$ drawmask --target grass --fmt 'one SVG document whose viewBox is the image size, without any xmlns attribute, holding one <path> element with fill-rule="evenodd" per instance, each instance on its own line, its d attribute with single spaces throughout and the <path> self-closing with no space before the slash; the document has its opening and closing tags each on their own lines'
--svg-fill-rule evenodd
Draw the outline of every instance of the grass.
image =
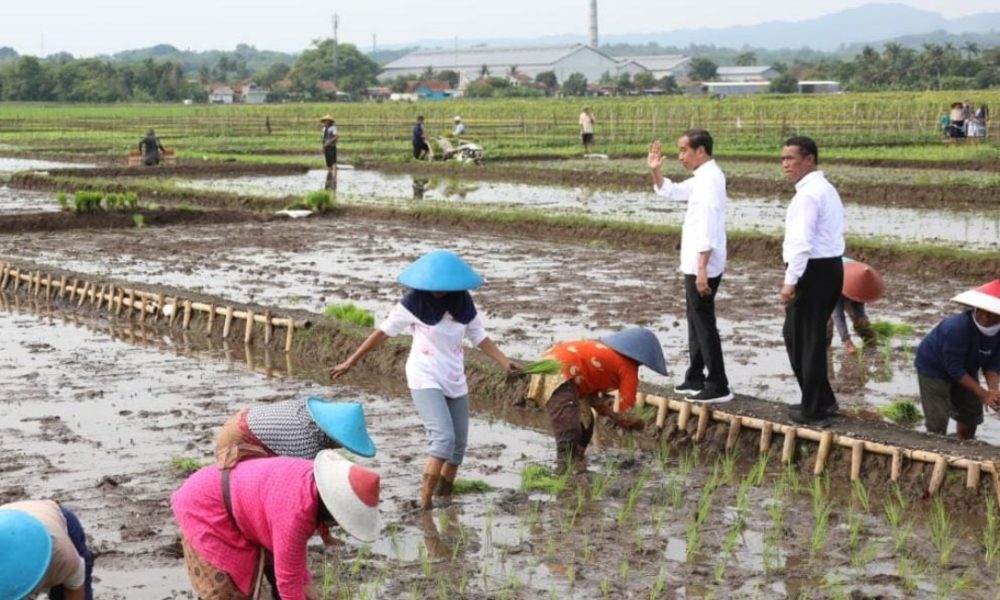
<svg viewBox="0 0 1000 600">
<path fill-rule="evenodd" d="M 207 464 L 195 459 L 187 457 L 176 456 L 171 459 L 170 466 L 171 470 L 181 475 L 186 476 L 191 474 L 197 471 Z"/>
<path fill-rule="evenodd" d="M 454 481 L 453 488 L 453 493 L 456 494 L 481 493 L 486 493 L 494 490 L 493 486 L 482 480 L 467 480 L 458 478 Z"/>
<path fill-rule="evenodd" d="M 951 553 L 957 545 L 959 540 L 956 534 L 955 527 L 950 516 L 950 509 L 945 507 L 944 501 L 940 495 L 935 497 L 932 505 L 930 529 L 931 540 L 934 547 L 939 552 L 939 564 L 943 567 L 947 567 L 950 563 Z"/>
<path fill-rule="evenodd" d="M 985 512 L 986 520 L 986 526 L 983 532 L 984 560 L 987 566 L 992 566 L 1000 554 L 1000 530 L 998 530 L 1000 518 L 997 508 L 997 503 L 993 495 L 987 495 Z"/>
<path fill-rule="evenodd" d="M 920 423 L 923 419 L 923 415 L 912 400 L 907 398 L 895 398 L 889 405 L 880 407 L 877 410 L 880 415 L 900 425 L 907 427 L 912 427 Z"/>
<path fill-rule="evenodd" d="M 324 315 L 329 318 L 355 324 L 364 327 L 372 327 L 374 324 L 374 317 L 372 313 L 351 303 L 338 304 L 328 305 L 324 310 Z"/>
</svg>

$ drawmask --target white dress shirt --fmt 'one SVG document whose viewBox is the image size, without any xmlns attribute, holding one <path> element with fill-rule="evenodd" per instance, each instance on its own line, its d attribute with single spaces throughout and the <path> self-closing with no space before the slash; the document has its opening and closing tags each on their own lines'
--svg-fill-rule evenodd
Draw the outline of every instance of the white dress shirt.
<svg viewBox="0 0 1000 600">
<path fill-rule="evenodd" d="M 784 279 L 785 285 L 796 285 L 804 272 L 809 259 L 841 257 L 845 249 L 842 201 L 837 191 L 825 177 L 822 171 L 812 171 L 795 183 L 796 193 L 787 209 L 785 233 L 783 244 L 783 259 L 787 266 Z"/>
<path fill-rule="evenodd" d="M 727 255 L 726 248 L 725 216 L 727 201 L 725 176 L 714 160 L 709 160 L 694 170 L 692 177 L 676 184 L 665 178 L 662 186 L 654 189 L 659 196 L 688 202 L 683 225 L 681 242 L 680 269 L 685 275 L 697 275 L 699 253 L 711 251 L 707 268 L 707 276 L 712 279 L 724 273 Z"/>
<path fill-rule="evenodd" d="M 387 318 L 378 327 L 391 338 L 409 329 L 414 337 L 405 369 L 409 389 L 440 389 L 446 397 L 454 398 L 466 395 L 468 391 L 464 366 L 464 350 L 463 339 L 467 338 L 477 347 L 487 336 L 479 314 L 466 325 L 459 323 L 448 313 L 434 326 L 426 325 L 401 304 L 397 303 Z"/>
</svg>

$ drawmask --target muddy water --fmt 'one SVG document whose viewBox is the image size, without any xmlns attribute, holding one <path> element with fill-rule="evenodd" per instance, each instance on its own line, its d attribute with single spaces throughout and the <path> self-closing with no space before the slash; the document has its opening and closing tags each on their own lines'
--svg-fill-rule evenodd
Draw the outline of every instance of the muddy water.
<svg viewBox="0 0 1000 600">
<path fill-rule="evenodd" d="M 102 274 L 132 281 L 188 288 L 238 301 L 319 311 L 328 304 L 352 302 L 383 318 L 401 293 L 394 276 L 422 252 L 437 247 L 454 248 L 485 274 L 489 283 L 475 294 L 492 336 L 510 355 L 529 359 L 537 356 L 554 341 L 603 335 L 625 325 L 641 324 L 657 330 L 673 377 L 665 380 L 643 369 L 643 379 L 664 384 L 682 376 L 687 361 L 682 278 L 675 270 L 676 256 L 631 251 L 625 261 L 620 252 L 589 245 L 566 246 L 538 241 L 419 229 L 378 221 L 303 220 L 294 222 L 102 232 L 98 231 L 24 235 L 0 241 L 0 257 L 45 262 L 80 272 Z M 775 295 L 781 279 L 780 267 L 733 261 L 725 275 L 717 305 L 728 377 L 735 392 L 788 403 L 798 402 L 798 390 L 787 361 L 781 335 L 783 313 Z M 955 291 L 980 282 L 928 281 L 894 273 L 886 298 L 868 308 L 871 318 L 913 324 L 918 334 L 854 356 L 845 354 L 835 340 L 830 362 L 839 401 L 843 407 L 884 404 L 900 396 L 917 398 L 917 387 L 911 359 L 921 335 L 957 308 L 946 301 Z M 989 415 L 980 437 L 1000 444 L 1000 421 Z"/>
<path fill-rule="evenodd" d="M 12 172 L 30 170 L 43 170 L 65 168 L 84 168 L 96 166 L 92 164 L 59 162 L 33 159 L 28 159 L 4 157 L 0 157 L 0 173 L 5 172 Z"/>
<path fill-rule="evenodd" d="M 553 445 L 545 434 L 474 418 L 462 477 L 486 482 L 493 491 L 459 496 L 452 505 L 426 513 L 410 509 L 423 453 L 421 427 L 406 399 L 375 397 L 344 386 L 322 387 L 304 379 L 259 375 L 246 365 L 243 348 L 211 348 L 196 335 L 174 338 L 126 323 L 82 321 L 0 295 L 0 334 L 6 342 L 0 355 L 0 383 L 7 392 L 0 404 L 1 502 L 24 497 L 52 497 L 72 507 L 80 517 L 96 552 L 96 598 L 191 598 L 177 548 L 177 533 L 169 513 L 168 496 L 184 479 L 167 467 L 173 456 L 209 460 L 213 433 L 226 417 L 248 402 L 267 402 L 313 394 L 363 401 L 379 455 L 363 462 L 382 473 L 383 535 L 369 548 L 349 540 L 337 549 L 313 548 L 311 565 L 317 581 L 328 580 L 326 598 L 567 598 L 726 597 L 783 598 L 808 593 L 813 597 L 981 597 L 982 583 L 996 574 L 983 564 L 974 521 L 951 516 L 946 558 L 931 542 L 925 501 L 902 508 L 899 528 L 888 524 L 877 499 L 866 505 L 843 490 L 828 490 L 807 476 L 769 466 L 755 480 L 748 464 L 727 462 L 698 453 L 683 455 L 665 443 L 657 453 L 607 449 L 597 439 L 588 473 L 571 479 L 561 494 L 519 492 L 520 473 L 529 461 L 547 463 Z"/>
<path fill-rule="evenodd" d="M 0 185 L 0 215 L 6 214 L 25 213 L 58 212 L 60 208 L 53 194 L 16 189 L 12 189 L 5 185 Z"/>
<path fill-rule="evenodd" d="M 337 193 L 342 201 L 380 203 L 409 198 L 480 206 L 517 207 L 574 213 L 659 224 L 681 225 L 684 215 L 684 204 L 659 198 L 652 193 L 457 180 L 425 179 L 346 169 L 338 174 Z M 993 210 L 952 211 L 848 204 L 845 208 L 846 228 L 849 236 L 886 238 L 916 243 L 955 244 L 971 248 L 1000 249 L 1000 212 Z M 179 182 L 183 187 L 275 196 L 300 195 L 323 188 L 325 184 L 325 171 L 312 171 L 305 175 L 274 177 L 253 177 Z M 729 205 L 727 217 L 729 229 L 779 234 L 783 231 L 787 199 L 751 198 L 732 198 Z"/>
</svg>

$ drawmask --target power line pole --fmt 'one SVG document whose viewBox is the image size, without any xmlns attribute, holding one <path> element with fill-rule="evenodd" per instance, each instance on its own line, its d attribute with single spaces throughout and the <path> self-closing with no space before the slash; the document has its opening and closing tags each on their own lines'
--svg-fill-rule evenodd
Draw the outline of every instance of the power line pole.
<svg viewBox="0 0 1000 600">
<path fill-rule="evenodd" d="M 333 14 L 332 17 L 333 39 L 333 81 L 335 85 L 337 82 L 338 52 L 338 48 L 339 44 L 338 40 L 339 14 Z"/>
</svg>

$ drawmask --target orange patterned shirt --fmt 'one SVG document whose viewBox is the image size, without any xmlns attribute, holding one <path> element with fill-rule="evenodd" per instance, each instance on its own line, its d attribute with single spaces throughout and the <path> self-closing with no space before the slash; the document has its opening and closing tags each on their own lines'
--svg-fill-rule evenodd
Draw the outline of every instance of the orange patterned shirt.
<svg viewBox="0 0 1000 600">
<path fill-rule="evenodd" d="M 588 395 L 618 390 L 620 398 L 619 408 L 620 412 L 627 412 L 635 403 L 638 386 L 638 363 L 598 341 L 588 340 L 561 342 L 548 350 L 545 356 L 559 361 L 563 366 L 563 377 L 573 381 L 579 394 Z"/>
</svg>

